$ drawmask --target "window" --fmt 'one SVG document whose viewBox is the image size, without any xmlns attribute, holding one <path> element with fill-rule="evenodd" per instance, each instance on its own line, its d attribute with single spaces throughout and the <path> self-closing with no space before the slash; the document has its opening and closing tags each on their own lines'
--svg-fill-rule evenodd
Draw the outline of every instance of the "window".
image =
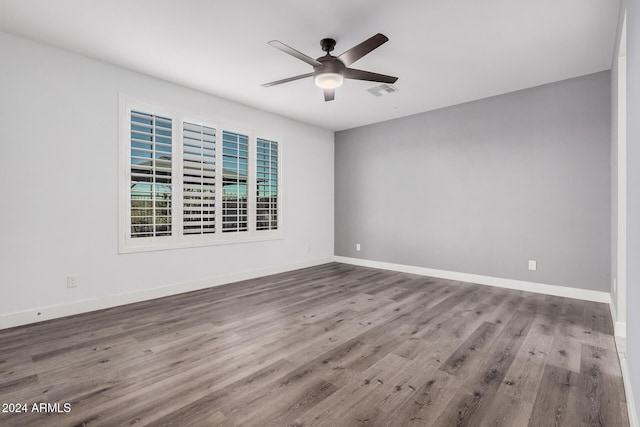
<svg viewBox="0 0 640 427">
<path fill-rule="evenodd" d="M 257 192 L 256 225 L 256 230 L 273 230 L 277 229 L 278 220 L 278 142 L 259 138 L 258 137 L 256 145 L 256 178 Z"/>
<path fill-rule="evenodd" d="M 222 221 L 223 232 L 232 232 L 247 231 L 248 227 L 248 209 L 247 186 L 248 175 L 247 171 L 248 163 L 248 136 L 223 130 L 222 143 L 223 167 L 223 223 Z"/>
<path fill-rule="evenodd" d="M 172 234 L 172 219 L 170 214 L 172 198 L 172 119 L 136 111 L 131 111 L 130 131 L 131 145 L 130 151 L 131 193 L 130 197 L 131 207 L 131 237 L 140 237 L 165 236 Z"/>
<path fill-rule="evenodd" d="M 281 238 L 280 145 L 277 138 L 266 138 L 253 131 L 242 130 L 206 119 L 185 116 L 175 109 L 165 109 L 121 99 L 121 119 L 124 124 L 121 131 L 121 165 L 120 252 L 131 252 Z"/>
<path fill-rule="evenodd" d="M 215 160 L 215 144 L 216 132 L 214 128 L 191 123 L 184 121 L 182 146 L 183 158 L 183 178 L 182 182 L 183 196 L 183 234 L 208 234 L 215 233 L 215 187 L 216 179 L 215 175 L 216 169 Z"/>
</svg>

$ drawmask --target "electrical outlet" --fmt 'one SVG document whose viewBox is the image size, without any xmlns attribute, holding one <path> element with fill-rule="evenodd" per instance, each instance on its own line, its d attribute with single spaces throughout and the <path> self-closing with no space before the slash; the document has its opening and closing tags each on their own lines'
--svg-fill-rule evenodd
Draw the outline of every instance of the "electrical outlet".
<svg viewBox="0 0 640 427">
<path fill-rule="evenodd" d="M 537 269 L 537 261 L 535 260 L 529 260 L 528 263 L 528 269 L 532 271 L 538 270 Z"/>
<path fill-rule="evenodd" d="M 73 288 L 77 287 L 78 283 L 78 275 L 68 275 L 67 280 L 67 287 L 69 288 Z"/>
<path fill-rule="evenodd" d="M 358 243 L 356 243 L 356 251 L 360 251 L 361 249 L 361 245 Z"/>
</svg>

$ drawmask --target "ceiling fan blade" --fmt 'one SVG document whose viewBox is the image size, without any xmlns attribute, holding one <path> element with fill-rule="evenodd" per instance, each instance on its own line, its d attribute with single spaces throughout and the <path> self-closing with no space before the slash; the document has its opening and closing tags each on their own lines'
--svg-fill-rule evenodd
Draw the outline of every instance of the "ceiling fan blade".
<svg viewBox="0 0 640 427">
<path fill-rule="evenodd" d="M 345 79 L 350 79 L 370 81 L 376 82 L 389 83 L 394 84 L 398 79 L 398 77 L 390 76 L 371 72 L 349 68 L 345 68 L 342 73 Z"/>
<path fill-rule="evenodd" d="M 267 83 L 260 85 L 264 87 L 269 87 L 289 82 L 313 76 L 314 73 L 306 73 L 308 74 L 304 74 L 284 79 Z"/>
<path fill-rule="evenodd" d="M 380 46 L 389 40 L 385 35 L 378 33 L 370 38 L 348 50 L 336 58 L 340 59 L 343 62 L 345 66 L 349 66 L 364 56 Z"/>
<path fill-rule="evenodd" d="M 320 62 L 304 54 L 281 42 L 277 40 L 273 40 L 268 42 L 268 44 L 282 51 L 303 61 L 313 66 L 318 66 L 322 64 Z"/>
<path fill-rule="evenodd" d="M 330 101 L 334 100 L 335 96 L 335 89 L 324 89 L 324 95 L 325 101 Z"/>
</svg>

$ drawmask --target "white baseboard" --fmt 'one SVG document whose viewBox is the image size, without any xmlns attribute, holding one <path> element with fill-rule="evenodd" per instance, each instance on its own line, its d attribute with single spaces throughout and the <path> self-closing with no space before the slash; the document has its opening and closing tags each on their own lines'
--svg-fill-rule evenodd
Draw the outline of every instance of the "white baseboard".
<svg viewBox="0 0 640 427">
<path fill-rule="evenodd" d="M 630 427 L 640 427 L 635 406 L 631 384 L 626 356 L 626 323 L 617 321 L 617 310 L 612 301 L 610 304 L 610 310 L 614 324 L 617 352 L 622 374 L 622 376 L 624 387 Z"/>
<path fill-rule="evenodd" d="M 35 309 L 0 315 L 0 329 L 4 329 L 52 319 L 89 312 L 147 300 L 203 289 L 284 272 L 325 264 L 333 261 L 333 256 L 299 263 L 219 276 L 196 281 L 177 283 L 162 287 L 112 295 L 106 297 L 75 302 L 69 304 L 43 307 Z"/>
<path fill-rule="evenodd" d="M 395 271 L 459 281 L 474 283 L 498 287 L 557 296 L 577 299 L 610 304 L 610 294 L 606 292 L 552 285 L 538 283 L 518 280 L 441 270 L 407 265 L 382 262 L 339 256 L 335 256 L 334 261 L 342 263 Z"/>
<path fill-rule="evenodd" d="M 626 323 L 622 322 L 615 322 L 614 325 L 615 336 L 618 337 L 626 339 Z"/>
<path fill-rule="evenodd" d="M 626 322 L 620 322 L 616 319 L 618 318 L 617 314 L 617 310 L 615 306 L 611 300 L 610 303 L 610 311 L 614 327 L 614 334 L 616 337 L 626 339 Z"/>
<path fill-rule="evenodd" d="M 629 373 L 627 361 L 625 353 L 618 353 L 622 374 L 624 386 L 629 419 L 630 427 L 640 427 L 636 410 L 635 403 L 631 386 L 631 380 L 629 376 Z"/>
</svg>

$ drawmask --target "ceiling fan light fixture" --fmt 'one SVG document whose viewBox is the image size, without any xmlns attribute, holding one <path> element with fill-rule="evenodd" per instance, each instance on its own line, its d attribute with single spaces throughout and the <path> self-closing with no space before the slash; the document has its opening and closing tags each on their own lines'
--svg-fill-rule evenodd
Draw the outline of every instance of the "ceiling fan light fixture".
<svg viewBox="0 0 640 427">
<path fill-rule="evenodd" d="M 323 73 L 316 75 L 314 79 L 316 86 L 323 89 L 334 89 L 341 86 L 343 84 L 344 78 L 342 74 L 338 73 L 330 72 L 326 72 L 328 73 Z"/>
</svg>

